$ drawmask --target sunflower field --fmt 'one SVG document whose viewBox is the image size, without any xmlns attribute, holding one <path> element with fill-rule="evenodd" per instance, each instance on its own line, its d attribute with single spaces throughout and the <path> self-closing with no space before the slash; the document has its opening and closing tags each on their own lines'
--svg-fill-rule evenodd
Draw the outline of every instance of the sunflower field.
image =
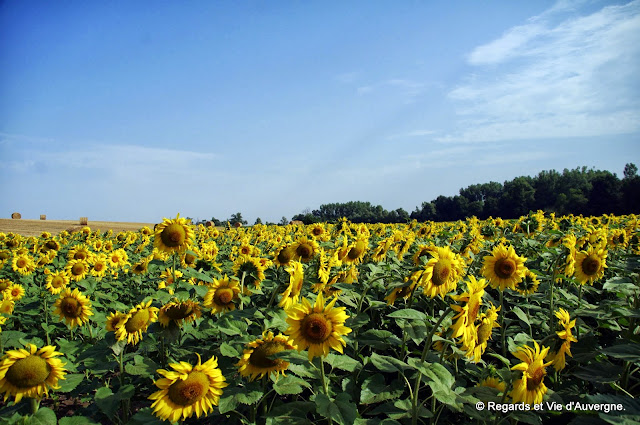
<svg viewBox="0 0 640 425">
<path fill-rule="evenodd" d="M 31 237 L 0 233 L 0 424 L 79 425 L 104 424 L 278 424 L 400 425 L 464 423 L 501 424 L 527 423 L 631 424 L 640 422 L 640 221 L 639 216 L 559 217 L 539 211 L 515 220 L 496 219 L 396 224 L 354 224 L 345 219 L 327 224 L 223 228 L 195 226 L 180 216 L 135 232 L 105 233 L 85 227 L 81 231 Z"/>
</svg>

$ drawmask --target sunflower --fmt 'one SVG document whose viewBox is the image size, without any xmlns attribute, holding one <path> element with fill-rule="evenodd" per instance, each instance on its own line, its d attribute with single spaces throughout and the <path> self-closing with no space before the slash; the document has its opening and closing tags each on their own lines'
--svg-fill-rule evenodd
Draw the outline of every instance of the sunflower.
<svg viewBox="0 0 640 425">
<path fill-rule="evenodd" d="M 575 275 L 579 283 L 583 285 L 587 283 L 592 285 L 594 281 L 601 279 L 604 275 L 604 269 L 607 268 L 606 261 L 607 255 L 607 251 L 603 249 L 598 249 L 594 247 L 590 247 L 587 251 L 581 251 L 576 254 Z"/>
<path fill-rule="evenodd" d="M 298 261 L 294 261 L 291 266 L 286 268 L 286 270 L 290 276 L 290 281 L 289 285 L 285 290 L 279 303 L 279 306 L 286 310 L 287 309 L 294 304 L 298 303 L 304 279 L 304 269 L 302 263 Z"/>
<path fill-rule="evenodd" d="M 15 397 L 15 403 L 19 402 L 23 397 L 40 399 L 44 395 L 48 395 L 48 390 L 59 388 L 58 381 L 63 380 L 66 373 L 65 364 L 57 357 L 63 354 L 56 351 L 56 347 L 49 345 L 39 349 L 33 344 L 26 344 L 25 349 L 9 350 L 0 361 L 0 392 L 4 393 L 4 402 L 11 396 Z"/>
<path fill-rule="evenodd" d="M 412 282 L 403 286 L 394 288 L 388 295 L 384 298 L 388 305 L 393 305 L 397 299 L 400 297 L 406 300 L 410 297 L 414 290 L 417 285 L 416 282 Z"/>
<path fill-rule="evenodd" d="M 45 288 L 53 295 L 59 294 L 70 282 L 70 278 L 66 271 L 48 272 L 48 270 L 44 270 L 47 275 Z"/>
<path fill-rule="evenodd" d="M 469 275 L 467 283 L 467 291 L 460 295 L 452 296 L 453 299 L 458 302 L 465 302 L 464 306 L 454 305 L 449 306 L 455 311 L 459 313 L 453 317 L 451 328 L 453 332 L 452 337 L 459 338 L 463 345 L 467 347 L 474 345 L 474 337 L 477 333 L 475 324 L 480 309 L 487 284 L 485 279 L 476 280 L 473 275 Z"/>
<path fill-rule="evenodd" d="M 527 270 L 523 279 L 515 284 L 515 290 L 522 295 L 530 295 L 537 291 L 538 287 L 540 283 L 538 279 L 536 274 L 529 270 Z"/>
<path fill-rule="evenodd" d="M 192 322 L 201 316 L 201 312 L 200 305 L 196 302 L 192 300 L 180 301 L 175 300 L 161 307 L 158 314 L 158 320 L 163 327 L 167 327 L 172 322 L 179 327 L 184 322 Z"/>
<path fill-rule="evenodd" d="M 518 256 L 512 246 L 506 247 L 502 244 L 493 248 L 491 256 L 485 256 L 481 272 L 482 275 L 489 280 L 491 287 L 495 289 L 505 290 L 507 288 L 514 289 L 516 283 L 519 283 L 523 278 L 527 269 L 524 265 L 526 258 Z"/>
<path fill-rule="evenodd" d="M 315 239 L 312 238 L 310 239 L 306 237 L 300 237 L 293 246 L 295 250 L 295 259 L 298 259 L 304 262 L 309 262 L 319 251 L 319 246 Z"/>
<path fill-rule="evenodd" d="M 240 256 L 234 263 L 233 269 L 232 269 L 239 281 L 243 283 L 245 288 L 252 284 L 257 288 L 259 287 L 261 282 L 265 279 L 264 270 L 262 264 L 258 258 L 245 256 Z"/>
<path fill-rule="evenodd" d="M 319 293 L 313 307 L 306 298 L 302 298 L 302 303 L 294 305 L 286 311 L 288 316 L 286 320 L 289 326 L 285 333 L 293 338 L 299 352 L 308 348 L 308 356 L 310 361 L 317 356 L 327 356 L 331 348 L 343 354 L 343 346 L 347 346 L 342 336 L 352 331 L 343 324 L 348 317 L 345 312 L 345 307 L 334 307 L 337 300 L 336 296 L 325 308 L 323 294 Z"/>
<path fill-rule="evenodd" d="M 160 274 L 160 278 L 165 280 L 161 280 L 158 284 L 158 289 L 163 289 L 168 287 L 174 284 L 174 274 L 175 272 L 175 279 L 180 279 L 183 275 L 182 271 L 176 270 L 174 273 L 171 269 L 167 268 Z M 173 294 L 173 289 L 169 288 L 169 294 Z"/>
<path fill-rule="evenodd" d="M 197 255 L 193 255 L 196 253 L 190 252 L 184 252 L 180 257 L 180 262 L 183 268 L 196 268 L 196 264 L 198 260 L 198 259 Z"/>
<path fill-rule="evenodd" d="M 94 255 L 93 259 L 93 263 L 90 272 L 92 276 L 101 278 L 105 276 L 108 269 L 108 265 L 109 263 L 105 254 L 99 254 L 98 255 Z"/>
<path fill-rule="evenodd" d="M 32 257 L 26 254 L 18 255 L 13 257 L 12 263 L 12 267 L 13 271 L 17 272 L 23 275 L 30 275 L 34 271 L 36 267 Z"/>
<path fill-rule="evenodd" d="M 366 251 L 368 247 L 368 239 L 363 236 L 359 236 L 355 242 L 349 245 L 346 254 L 341 260 L 345 263 L 360 264 L 365 256 Z"/>
<path fill-rule="evenodd" d="M 13 313 L 15 306 L 15 301 L 14 301 L 10 299 L 4 299 L 4 298 L 0 300 L 0 313 L 9 315 Z"/>
<path fill-rule="evenodd" d="M 234 299 L 237 299 L 240 291 L 237 281 L 231 280 L 225 275 L 224 279 L 215 279 L 204 298 L 204 302 L 203 305 L 208 308 L 212 308 L 212 313 L 221 313 L 233 310 L 235 309 Z"/>
<path fill-rule="evenodd" d="M 491 339 L 493 328 L 501 326 L 497 323 L 498 313 L 501 307 L 496 308 L 496 307 L 492 305 L 489 309 L 479 317 L 480 323 L 475 326 L 475 331 L 473 336 L 472 345 L 462 347 L 467 349 L 466 356 L 468 358 L 475 363 L 479 362 L 487 347 L 489 338 Z"/>
<path fill-rule="evenodd" d="M 288 266 L 294 259 L 296 255 L 295 248 L 291 245 L 284 244 L 286 245 L 279 246 L 274 252 L 273 257 L 273 262 L 278 266 Z"/>
<path fill-rule="evenodd" d="M 66 271 L 69 278 L 75 282 L 82 280 L 86 277 L 90 270 L 90 265 L 86 261 L 82 260 L 70 260 L 65 267 L 65 271 Z"/>
<path fill-rule="evenodd" d="M 313 225 L 308 229 L 308 233 L 317 240 L 326 241 L 329 239 L 329 235 L 327 231 L 322 223 L 317 223 Z"/>
<path fill-rule="evenodd" d="M 553 367 L 558 371 L 564 369 L 566 365 L 565 355 L 572 357 L 570 349 L 571 342 L 577 342 L 577 340 L 572 333 L 572 329 L 575 328 L 576 319 L 571 320 L 569 313 L 561 308 L 554 314 L 559 320 L 559 327 L 562 329 L 556 333 L 558 337 L 556 344 L 557 349 L 550 351 L 545 360 L 549 360 L 553 362 Z"/>
<path fill-rule="evenodd" d="M 14 284 L 6 288 L 3 292 L 3 297 L 6 299 L 10 299 L 16 301 L 20 300 L 24 295 L 25 294 L 25 290 L 23 286 L 19 284 Z"/>
<path fill-rule="evenodd" d="M 488 377 L 478 383 L 477 386 L 480 387 L 484 387 L 495 388 L 499 393 L 503 393 L 506 389 L 506 384 L 498 378 L 494 377 Z"/>
<path fill-rule="evenodd" d="M 261 339 L 257 339 L 247 344 L 243 352 L 243 356 L 237 364 L 239 373 L 243 376 L 248 377 L 252 380 L 274 373 L 276 380 L 281 372 L 284 377 L 284 371 L 288 369 L 289 363 L 279 358 L 270 358 L 275 354 L 287 350 L 294 350 L 296 347 L 291 339 L 287 336 L 280 334 L 276 336 L 270 331 L 264 331 Z"/>
<path fill-rule="evenodd" d="M 114 270 L 123 267 L 128 264 L 128 255 L 124 249 L 120 248 L 109 253 L 107 257 L 109 266 Z"/>
<path fill-rule="evenodd" d="M 154 248 L 170 254 L 184 251 L 190 247 L 193 242 L 194 236 L 194 232 L 188 220 L 184 218 L 180 218 L 179 213 L 175 219 L 170 219 L 164 218 L 162 223 L 156 226 L 154 237 Z"/>
<path fill-rule="evenodd" d="M 142 335 L 147 329 L 150 324 L 158 319 L 158 308 L 154 307 L 151 307 L 151 299 L 145 303 L 143 302 L 132 308 L 126 316 L 119 322 L 117 324 L 115 331 L 115 336 L 118 341 L 121 341 L 126 339 L 128 344 L 136 345 L 142 339 Z"/>
<path fill-rule="evenodd" d="M 148 266 L 151 260 L 152 260 L 152 256 L 148 256 L 150 257 L 143 258 L 138 262 L 134 264 L 131 268 L 131 272 L 138 275 L 146 274 L 148 271 Z"/>
<path fill-rule="evenodd" d="M 540 347 L 536 341 L 534 341 L 534 348 L 527 346 L 519 347 L 516 351 L 511 354 L 523 362 L 511 368 L 513 370 L 522 371 L 522 377 L 513 383 L 513 389 L 509 394 L 514 403 L 538 404 L 542 402 L 547 389 L 543 381 L 546 374 L 546 367 L 553 363 L 550 361 L 545 363 L 544 360 L 548 353 L 550 347 Z"/>
<path fill-rule="evenodd" d="M 11 280 L 3 278 L 0 278 L 0 292 L 2 292 L 11 286 L 13 283 Z"/>
<path fill-rule="evenodd" d="M 89 250 L 87 246 L 82 244 L 73 247 L 67 254 L 67 259 L 70 260 L 91 261 L 92 254 Z"/>
<path fill-rule="evenodd" d="M 223 388 L 228 385 L 218 366 L 216 358 L 212 356 L 209 360 L 202 364 L 199 354 L 197 364 L 193 366 L 186 362 L 174 363 L 170 364 L 172 371 L 161 369 L 156 371 L 164 377 L 154 382 L 160 390 L 149 396 L 149 400 L 154 400 L 151 406 L 155 415 L 164 420 L 175 422 L 189 418 L 195 413 L 198 418 L 203 415 L 207 415 L 213 411 L 213 406 L 218 405 Z"/>
<path fill-rule="evenodd" d="M 117 312 L 112 312 L 107 316 L 106 320 L 105 327 L 108 332 L 115 332 L 119 325 L 121 321 L 127 317 L 127 314 L 116 311 Z"/>
<path fill-rule="evenodd" d="M 435 250 L 430 252 L 432 258 L 424 265 L 422 269 L 412 275 L 412 279 L 423 286 L 423 293 L 433 299 L 437 294 L 443 297 L 448 293 L 455 290 L 458 281 L 462 273 L 462 268 L 463 262 L 458 255 L 453 252 L 447 246 L 443 248 L 435 246 Z"/>
<path fill-rule="evenodd" d="M 420 266 L 422 263 L 422 258 L 424 258 L 429 259 L 428 254 L 431 252 L 435 251 L 435 246 L 431 245 L 419 245 L 416 251 L 412 257 L 413 262 L 416 266 Z"/>
<path fill-rule="evenodd" d="M 70 288 L 66 288 L 61 294 L 58 300 L 56 300 L 54 314 L 58 314 L 71 328 L 85 324 L 93 314 L 91 307 L 91 303 L 88 298 L 81 293 L 76 287 L 72 292 Z"/>
</svg>

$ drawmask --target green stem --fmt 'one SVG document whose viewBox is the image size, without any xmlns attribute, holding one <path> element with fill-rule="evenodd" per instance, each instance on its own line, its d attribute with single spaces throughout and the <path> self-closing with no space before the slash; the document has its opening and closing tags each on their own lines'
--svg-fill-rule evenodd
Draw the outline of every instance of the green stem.
<svg viewBox="0 0 640 425">
<path fill-rule="evenodd" d="M 31 414 L 34 415 L 36 414 L 39 408 L 40 404 L 40 399 L 34 398 L 30 398 L 30 400 Z"/>
<path fill-rule="evenodd" d="M 580 309 L 581 305 L 582 295 L 583 285 L 580 284 L 578 290 L 578 310 Z M 577 324 L 576 329 L 576 339 L 580 340 L 580 328 L 579 324 Z"/>
<path fill-rule="evenodd" d="M 504 299 L 504 290 L 499 290 L 500 298 L 500 315 L 501 339 L 501 343 L 502 353 L 503 357 L 506 357 L 506 347 L 505 343 L 506 333 L 506 329 L 504 318 L 505 314 Z"/>
<path fill-rule="evenodd" d="M 328 388 L 328 384 L 327 380 L 325 376 L 324 365 L 324 361 L 322 356 L 320 356 L 320 364 L 321 376 L 322 384 L 325 395 L 329 396 Z"/>
<path fill-rule="evenodd" d="M 124 360 L 123 360 L 125 348 L 123 348 L 120 352 L 118 357 L 119 371 L 119 377 L 120 387 L 124 386 L 123 385 L 124 379 Z"/>
<path fill-rule="evenodd" d="M 43 303 L 44 311 L 45 326 L 46 326 L 45 330 L 46 336 L 47 345 L 51 345 L 48 322 L 48 298 L 46 292 L 44 295 L 44 299 Z"/>
<path fill-rule="evenodd" d="M 240 301 L 240 310 L 243 310 L 243 298 L 242 298 L 244 295 L 244 282 L 246 274 L 245 270 L 244 272 L 243 270 L 240 287 L 240 296 L 241 294 Z"/>
<path fill-rule="evenodd" d="M 451 307 L 447 307 L 447 308 L 433 327 L 430 332 L 426 340 L 425 345 L 422 352 L 420 364 L 423 364 L 430 349 L 433 337 L 436 331 L 439 327 L 443 320 L 453 311 Z M 418 406 L 419 408 L 418 399 L 419 393 L 422 377 L 422 372 L 419 370 L 413 387 L 412 400 L 412 425 L 417 425 L 418 413 Z"/>
</svg>

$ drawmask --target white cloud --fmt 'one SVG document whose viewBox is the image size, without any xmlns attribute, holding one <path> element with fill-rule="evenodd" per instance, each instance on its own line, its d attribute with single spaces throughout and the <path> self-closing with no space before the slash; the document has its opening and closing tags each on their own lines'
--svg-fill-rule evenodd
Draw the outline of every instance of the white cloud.
<svg viewBox="0 0 640 425">
<path fill-rule="evenodd" d="M 433 130 L 419 129 L 420 130 L 415 130 L 403 133 L 394 134 L 387 137 L 387 140 L 402 138 L 421 137 L 426 136 L 430 136 L 436 133 L 437 132 Z"/>
<path fill-rule="evenodd" d="M 512 28 L 503 37 L 475 49 L 468 59 L 472 65 L 482 65 L 475 76 L 449 93 L 449 97 L 455 101 L 460 119 L 457 131 L 437 139 L 443 142 L 466 142 L 563 137 L 582 137 L 629 133 L 640 130 L 640 86 L 635 72 L 640 68 L 640 1 L 636 0 L 625 5 L 605 7 L 591 15 L 570 17 L 556 24 L 551 23 L 560 14 L 571 9 L 572 3 L 565 2 L 530 20 L 528 24 Z M 498 73 L 483 75 L 484 65 L 490 65 L 492 71 Z"/>
</svg>

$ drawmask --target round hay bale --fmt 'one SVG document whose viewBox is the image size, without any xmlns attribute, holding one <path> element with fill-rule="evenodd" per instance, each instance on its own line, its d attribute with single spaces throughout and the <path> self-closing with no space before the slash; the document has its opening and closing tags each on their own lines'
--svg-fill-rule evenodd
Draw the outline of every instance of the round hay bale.
<svg viewBox="0 0 640 425">
<path fill-rule="evenodd" d="M 234 225 L 234 227 L 238 228 L 242 226 L 242 223 L 239 222 L 235 222 Z"/>
<path fill-rule="evenodd" d="M 213 222 L 211 221 L 206 221 L 205 226 L 206 227 L 211 227 L 213 226 Z"/>
<path fill-rule="evenodd" d="M 11 218 L 14 219 L 21 219 L 21 214 L 17 212 L 13 212 L 15 213 L 12 213 Z"/>
<path fill-rule="evenodd" d="M 46 215 L 40 215 L 40 220 L 46 220 Z"/>
<path fill-rule="evenodd" d="M 88 217 L 80 217 L 79 222 L 80 225 L 84 225 L 83 226 L 88 224 Z"/>
</svg>

